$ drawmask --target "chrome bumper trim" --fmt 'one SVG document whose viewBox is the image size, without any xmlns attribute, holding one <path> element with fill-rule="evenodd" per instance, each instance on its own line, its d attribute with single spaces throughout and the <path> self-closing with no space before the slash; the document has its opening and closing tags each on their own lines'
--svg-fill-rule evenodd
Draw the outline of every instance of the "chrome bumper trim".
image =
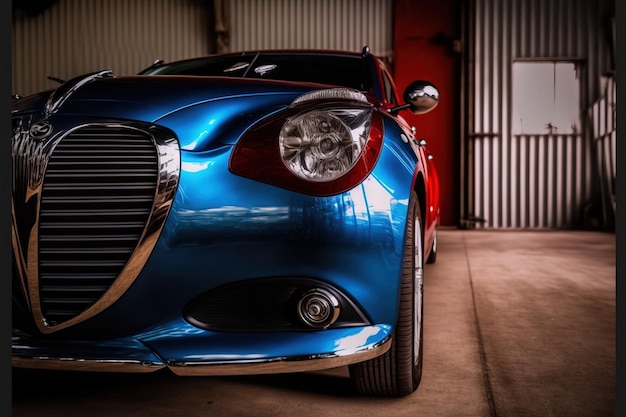
<svg viewBox="0 0 626 417">
<path fill-rule="evenodd" d="M 346 354 L 336 353 L 304 357 L 282 357 L 252 360 L 213 362 L 189 362 L 171 361 L 166 364 L 155 362 L 134 360 L 58 358 L 46 357 L 28 357 L 12 356 L 12 366 L 18 368 L 67 371 L 105 372 L 132 373 L 147 373 L 157 371 L 166 367 L 175 374 L 181 376 L 216 376 L 239 375 L 251 375 L 289 373 L 315 371 L 340 367 L 369 360 L 379 356 L 387 352 L 391 346 L 392 339 L 388 337 L 379 343 L 361 351 Z"/>
<path fill-rule="evenodd" d="M 388 337 L 380 343 L 369 349 L 344 355 L 338 354 L 332 354 L 300 358 L 291 357 L 262 359 L 253 361 L 203 362 L 172 362 L 167 364 L 168 368 L 175 374 L 181 376 L 216 376 L 273 374 L 315 371 L 340 367 L 369 360 L 384 354 L 391 348 L 392 339 Z"/>
</svg>

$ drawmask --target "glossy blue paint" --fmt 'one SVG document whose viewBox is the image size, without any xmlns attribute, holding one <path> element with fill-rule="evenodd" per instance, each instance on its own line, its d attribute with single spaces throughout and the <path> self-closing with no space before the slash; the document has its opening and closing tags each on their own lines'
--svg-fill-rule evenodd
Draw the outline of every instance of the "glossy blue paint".
<svg viewBox="0 0 626 417">
<path fill-rule="evenodd" d="M 195 105 L 172 113 L 157 120 L 156 123 L 176 131 L 181 149 L 185 151 L 201 152 L 228 144 L 232 145 L 237 142 L 242 133 L 253 124 L 274 113 L 287 107 L 295 97 L 291 94 L 266 94 L 232 98 L 217 99 Z"/>
<path fill-rule="evenodd" d="M 212 119 L 220 119 L 222 123 L 230 117 L 238 117 L 242 115 L 249 118 L 249 113 L 257 108 L 276 106 L 279 103 L 288 104 L 296 97 L 314 88 L 286 82 L 245 80 L 229 78 L 208 78 L 169 76 L 144 76 L 140 77 L 122 77 L 103 80 L 85 85 L 69 98 L 59 111 L 65 114 L 93 114 L 102 117 L 118 118 L 153 122 L 182 110 L 206 103 L 224 102 L 228 108 L 213 107 L 217 114 L 202 117 L 204 123 Z M 235 108 L 230 104 L 232 99 L 243 99 L 236 104 L 243 107 Z M 182 136 L 181 146 L 187 145 L 187 140 Z M 190 113 L 191 118 L 198 113 Z M 225 113 L 230 109 L 231 114 Z"/>
<path fill-rule="evenodd" d="M 369 349 L 389 338 L 392 326 L 382 325 L 312 332 L 254 333 L 218 333 L 206 331 L 199 332 L 185 323 L 171 326 L 179 331 L 173 334 L 170 328 L 161 329 L 141 340 L 156 352 L 169 364 L 184 363 L 212 363 L 247 362 L 274 359 L 304 359 L 310 357 L 331 355 L 340 356 Z"/>
<path fill-rule="evenodd" d="M 128 317 L 126 324 L 150 326 L 179 315 L 184 305 L 205 291 L 231 282 L 268 277 L 307 277 L 316 278 L 342 289 L 376 322 L 394 324 L 397 308 L 398 282 L 408 192 L 393 194 L 376 179 L 377 171 L 359 186 L 345 194 L 329 197 L 316 197 L 295 193 L 229 174 L 223 174 L 229 154 L 221 149 L 203 154 L 184 154 L 184 160 L 200 165 L 211 154 L 206 169 L 193 172 L 183 172 L 175 202 L 155 251 L 134 284 L 119 302 L 101 315 L 100 327 L 113 322 L 109 314 Z M 387 173 L 381 170 L 380 177 L 387 178 Z M 194 190 L 192 199 L 186 191 Z M 111 330 L 119 330 L 119 322 Z M 411 185 L 406 180 L 405 188 Z"/>
<path fill-rule="evenodd" d="M 128 337 L 100 340 L 82 340 L 78 339 L 62 340 L 48 340 L 44 338 L 38 338 L 14 331 L 12 339 L 12 350 L 14 356 L 25 358 L 64 358 L 69 361 L 73 358 L 79 358 L 83 361 L 117 361 L 136 362 L 154 365 L 162 364 L 161 358 L 141 341 L 133 337 Z"/>
<path fill-rule="evenodd" d="M 244 362 L 290 358 L 297 359 L 346 355 L 371 350 L 390 338 L 397 320 L 408 204 L 417 171 L 422 163 L 417 149 L 408 142 L 396 119 L 383 110 L 380 102 L 371 103 L 382 114 L 384 139 L 381 152 L 371 173 L 353 188 L 339 194 L 323 197 L 300 193 L 236 175 L 228 170 L 232 151 L 242 134 L 287 108 L 297 96 L 322 86 L 302 83 L 224 78 L 176 76 L 136 76 L 103 79 L 86 84 L 75 92 L 48 119 L 54 128 L 53 136 L 87 123 L 141 121 L 168 128 L 180 146 L 180 174 L 170 211 L 149 257 L 134 281 L 114 303 L 85 320 L 61 330 L 54 336 L 27 334 L 33 329 L 16 322 L 12 353 L 18 357 L 67 357 L 89 361 L 133 361 L 157 364 Z M 184 319 L 185 307 L 199 296 L 224 285 L 268 278 L 305 278 L 323 282 L 356 305 L 372 325 L 300 331 L 238 332 L 216 332 L 197 328 Z M 40 119 L 48 92 L 15 103 L 14 112 L 31 112 L 33 122 Z M 376 98 L 383 93 L 376 83 L 371 94 Z M 249 159 L 260 166 L 268 161 Z"/>
<path fill-rule="evenodd" d="M 232 147 L 226 146 L 206 152 L 182 152 L 182 171 L 178 191 L 170 214 L 153 254 L 134 284 L 120 301 L 89 323 L 104 333 L 135 332 L 173 320 L 192 299 L 213 288 L 233 282 L 270 277 L 307 277 L 319 279 L 341 289 L 364 310 L 374 323 L 394 324 L 397 311 L 398 289 L 407 205 L 413 174 L 409 168 L 416 158 L 409 147 L 393 137 L 397 133 L 392 126 L 386 126 L 388 135 L 378 165 L 364 182 L 350 191 L 336 196 L 316 197 L 293 192 L 231 174 L 227 168 Z"/>
<path fill-rule="evenodd" d="M 135 363 L 158 369 L 159 366 L 183 366 L 217 364 L 250 363 L 281 360 L 302 361 L 315 358 L 337 357 L 371 350 L 390 338 L 392 326 L 384 324 L 380 325 L 302 333 L 287 332 L 281 333 L 218 333 L 200 330 L 181 320 L 168 323 L 132 337 L 123 337 L 95 341 L 73 340 L 62 340 L 52 341 L 14 334 L 13 339 L 13 356 L 21 358 L 38 358 L 44 361 L 52 359 L 73 363 L 78 366 L 92 366 L 94 371 L 101 367 L 110 370 L 115 368 L 107 368 L 107 364 Z"/>
</svg>

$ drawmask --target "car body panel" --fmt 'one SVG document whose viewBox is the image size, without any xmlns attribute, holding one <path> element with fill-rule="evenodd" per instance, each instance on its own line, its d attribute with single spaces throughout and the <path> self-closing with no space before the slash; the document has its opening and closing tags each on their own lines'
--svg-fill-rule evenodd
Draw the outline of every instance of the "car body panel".
<svg viewBox="0 0 626 417">
<path fill-rule="evenodd" d="M 168 367 L 180 375 L 285 372 L 321 369 L 369 360 L 388 351 L 397 317 L 409 198 L 414 189 L 421 192 L 427 250 L 438 221 L 438 188 L 428 177 L 436 173 L 424 150 L 384 97 L 377 82 L 363 95 L 380 118 L 385 139 L 370 171 L 351 188 L 329 195 L 294 190 L 232 173 L 229 164 L 243 134 L 252 134 L 266 120 L 279 118 L 293 107 L 295 99 L 311 91 L 332 89 L 338 86 L 307 82 L 182 75 L 142 75 L 127 77 L 99 76 L 66 94 L 47 92 L 18 100 L 13 104 L 14 136 L 13 250 L 14 254 L 13 366 L 57 369 L 144 372 Z M 45 318 L 50 305 L 67 299 L 43 294 L 57 276 L 55 272 L 45 282 L 38 279 L 38 237 L 47 237 L 45 227 L 38 236 L 39 209 L 44 204 L 53 175 L 48 173 L 52 155 L 61 154 L 61 145 L 75 136 L 89 141 L 94 127 L 99 135 L 108 128 L 144 135 L 147 142 L 156 141 L 150 132 L 167 137 L 157 156 L 161 178 L 155 189 L 155 199 L 162 202 L 149 216 L 160 219 L 154 230 L 145 229 L 142 239 L 150 242 L 128 253 L 132 266 L 120 285 L 116 280 L 90 308 L 59 324 Z M 220 305 L 219 290 L 235 297 L 229 286 L 236 284 L 250 289 L 265 285 L 276 290 L 260 295 L 258 315 L 275 318 L 278 313 L 264 298 L 284 290 L 285 309 L 293 304 L 292 298 L 308 289 L 320 288 L 340 300 L 342 318 L 328 328 L 309 328 L 294 322 L 265 325 L 258 318 L 248 329 L 234 308 L 223 313 L 211 310 L 213 304 Z M 194 314 L 209 314 L 222 324 L 218 330 L 199 324 Z M 49 135 L 34 141 L 32 126 L 45 122 L 53 129 Z M 28 167 L 40 171 L 28 182 Z M 116 153 L 117 163 L 122 164 L 125 155 Z M 377 68 L 378 61 L 368 61 L 368 68 Z M 297 287 L 291 295 L 287 282 Z M 51 292 L 66 290 L 66 283 Z M 342 106 L 356 105 L 344 99 Z M 49 103 L 58 99 L 51 112 Z"/>
</svg>

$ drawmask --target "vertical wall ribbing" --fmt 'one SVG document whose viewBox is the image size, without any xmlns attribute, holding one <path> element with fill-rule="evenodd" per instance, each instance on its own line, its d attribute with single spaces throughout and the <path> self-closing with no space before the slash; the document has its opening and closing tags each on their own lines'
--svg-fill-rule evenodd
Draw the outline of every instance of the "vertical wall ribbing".
<svg viewBox="0 0 626 417">
<path fill-rule="evenodd" d="M 599 109 L 593 117 L 585 117 L 586 111 L 603 93 L 600 83 L 602 74 L 610 69 L 610 47 L 606 38 L 606 22 L 594 2 L 586 0 L 474 0 L 468 52 L 468 83 L 469 104 L 465 149 L 467 186 L 464 211 L 469 226 L 490 228 L 567 228 L 583 226 L 599 187 L 606 189 L 614 175 L 614 132 L 596 133 L 594 142 L 586 123 L 596 124 L 607 119 Z M 532 135 L 512 135 L 512 67 L 515 60 L 574 60 L 580 63 L 581 93 L 581 122 L 584 131 L 569 135 L 546 134 Z M 606 103 L 597 103 L 598 108 L 606 108 Z M 605 177 L 600 184 L 598 175 Z"/>
<path fill-rule="evenodd" d="M 204 55 L 211 53 L 211 42 L 209 22 L 212 11 L 210 4 L 191 0 L 57 0 L 48 9 L 34 16 L 17 14 L 13 21 L 12 60 L 12 90 L 14 94 L 26 95 L 56 87 L 58 84 L 46 78 L 51 75 L 65 80 L 85 73 L 111 68 L 117 75 L 132 75 L 149 65 L 156 59 L 172 60 Z"/>
<path fill-rule="evenodd" d="M 393 29 L 392 25 L 393 5 L 390 0 L 229 0 L 230 16 L 230 51 L 265 49 L 286 48 L 336 49 L 341 50 L 360 51 L 364 45 L 368 45 L 371 51 L 381 57 L 391 57 L 392 53 Z"/>
</svg>

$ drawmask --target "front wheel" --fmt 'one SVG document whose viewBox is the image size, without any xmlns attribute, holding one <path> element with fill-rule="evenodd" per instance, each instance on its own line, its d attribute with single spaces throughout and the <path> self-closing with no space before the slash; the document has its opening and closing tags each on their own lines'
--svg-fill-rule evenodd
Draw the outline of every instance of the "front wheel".
<svg viewBox="0 0 626 417">
<path fill-rule="evenodd" d="M 402 277 L 398 321 L 392 336 L 392 345 L 386 353 L 369 361 L 350 365 L 349 370 L 351 379 L 357 391 L 362 394 L 392 397 L 401 397 L 413 393 L 420 383 L 422 371 L 423 293 L 423 236 L 420 211 L 416 194 L 412 193 L 409 204 L 406 228 L 402 272 Z"/>
</svg>

